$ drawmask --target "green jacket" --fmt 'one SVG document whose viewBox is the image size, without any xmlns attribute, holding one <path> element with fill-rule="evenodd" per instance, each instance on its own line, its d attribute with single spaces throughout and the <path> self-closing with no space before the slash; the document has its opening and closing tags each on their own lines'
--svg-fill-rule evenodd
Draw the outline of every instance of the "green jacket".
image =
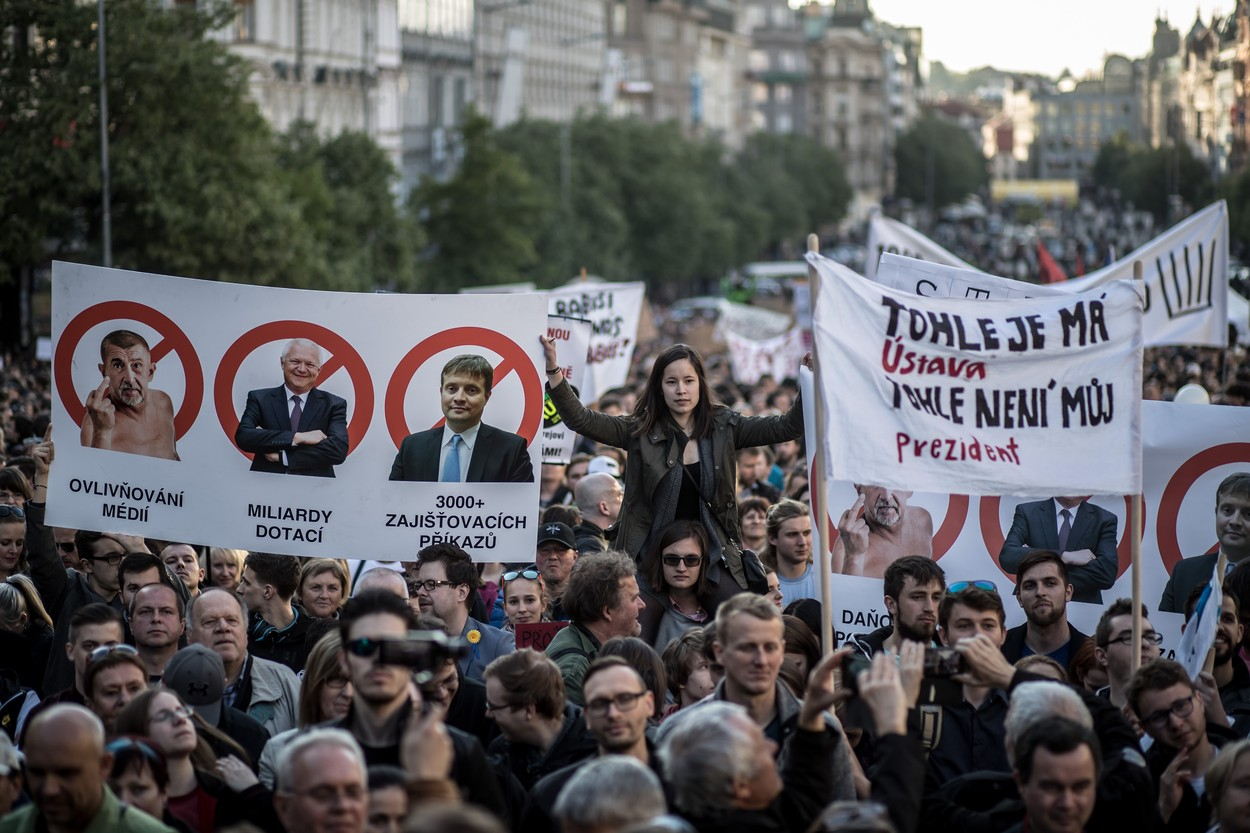
<svg viewBox="0 0 1250 833">
<path fill-rule="evenodd" d="M 653 498 L 662 480 L 674 466 L 679 465 L 675 451 L 674 438 L 658 427 L 646 436 L 634 435 L 634 418 L 605 415 L 586 408 L 573 393 L 570 385 L 563 383 L 549 390 L 551 399 L 562 419 L 572 430 L 595 441 L 626 450 L 628 456 L 624 479 L 624 498 L 617 523 L 618 530 L 614 546 L 639 560 L 653 523 Z M 742 561 L 741 533 L 735 492 L 737 480 L 736 454 L 739 449 L 798 439 L 803 436 L 803 418 L 800 400 L 797 396 L 790 411 L 784 415 L 757 417 L 745 416 L 725 406 L 715 410 L 712 443 L 715 489 L 711 503 L 711 513 L 718 527 L 715 532 L 722 543 L 725 564 L 741 591 L 748 588 Z"/>
<path fill-rule="evenodd" d="M 176 833 L 173 829 L 143 812 L 119 801 L 106 784 L 103 803 L 83 833 Z M 28 805 L 0 819 L 0 833 L 33 833 L 41 827 L 39 810 L 33 805 Z"/>
<path fill-rule="evenodd" d="M 582 684 L 589 665 L 596 657 L 601 646 L 591 633 L 576 622 L 559 631 L 548 645 L 546 654 L 560 669 L 564 683 L 567 702 L 584 707 Z"/>
</svg>

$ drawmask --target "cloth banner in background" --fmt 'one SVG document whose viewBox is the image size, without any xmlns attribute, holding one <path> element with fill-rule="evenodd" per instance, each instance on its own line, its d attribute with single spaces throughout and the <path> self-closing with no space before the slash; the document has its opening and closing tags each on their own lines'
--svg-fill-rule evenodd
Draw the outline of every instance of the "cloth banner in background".
<svg viewBox="0 0 1250 833">
<path fill-rule="evenodd" d="M 778 381 L 787 378 L 795 378 L 802 359 L 806 352 L 801 331 L 797 326 L 782 335 L 767 339 L 751 340 L 729 330 L 725 330 L 725 340 L 729 351 L 735 383 L 754 385 L 766 374 Z"/>
<path fill-rule="evenodd" d="M 592 324 L 588 320 L 548 315 L 548 337 L 556 340 L 557 352 L 566 379 L 580 391 L 586 374 L 586 358 L 591 335 Z M 548 395 L 544 392 L 544 400 L 541 457 L 541 463 L 568 464 L 578 436 L 564 424 Z"/>
<path fill-rule="evenodd" d="M 589 282 L 580 280 L 548 292 L 548 314 L 586 319 L 592 322 L 591 339 L 586 358 L 588 370 L 580 387 L 581 402 L 591 403 L 608 390 L 622 386 L 627 382 L 635 349 L 645 292 L 645 284 L 641 282 L 627 283 Z"/>
<path fill-rule="evenodd" d="M 1183 616 L 1159 611 L 1159 606 L 1169 576 L 1181 559 L 1216 551 L 1215 496 L 1219 483 L 1233 473 L 1250 471 L 1250 415 L 1243 408 L 1191 405 L 1148 401 L 1142 403 L 1143 459 L 1142 589 L 1150 623 L 1165 636 L 1164 654 L 1176 655 Z M 970 496 L 966 494 L 933 492 L 900 492 L 893 495 L 901 504 L 901 523 L 929 524 L 933 534 L 928 554 L 944 569 L 948 581 L 987 579 L 995 581 L 1005 602 L 1009 628 L 1024 622 L 1024 614 L 1012 592 L 1015 578 L 1000 566 L 1000 554 L 1019 505 L 1032 499 L 1020 496 Z M 880 572 L 870 576 L 836 575 L 832 576 L 833 620 L 840 645 L 851 635 L 891 624 L 884 605 Z M 1131 543 L 1129 531 L 1130 500 L 1125 495 L 1094 495 L 1089 502 L 1114 515 L 1117 568 L 1113 585 L 1101 591 L 1103 604 L 1131 596 Z M 828 512 L 820 531 L 836 542 L 840 516 L 855 503 L 857 492 L 852 482 L 827 480 Z M 1071 602 L 1068 606 L 1069 620 L 1085 633 L 1092 634 L 1104 606 Z M 816 433 L 810 373 L 800 374 L 809 451 Z M 809 474 L 814 478 L 814 470 L 809 457 Z"/>
<path fill-rule="evenodd" d="M 1128 493 L 1140 490 L 1141 296 L 1130 282 L 1111 282 L 1092 294 L 993 302 L 917 296 L 862 279 L 843 279 L 824 256 L 808 254 L 821 277 L 814 313 L 814 341 L 826 402 L 829 472 L 836 479 L 920 491 L 960 490 L 972 494 L 1017 494 Z"/>
<path fill-rule="evenodd" d="M 53 421 L 57 454 L 50 476 L 48 524 L 295 555 L 409 561 L 421 547 L 444 541 L 460 545 L 479 561 L 500 561 L 534 548 L 539 454 L 524 450 L 538 438 L 543 413 L 543 356 L 538 336 L 547 330 L 547 300 L 542 294 L 486 295 L 414 295 L 323 292 L 237 285 L 56 262 L 53 267 Z M 468 481 L 491 479 L 474 473 L 480 459 L 492 464 L 495 479 L 524 477 L 517 469 L 532 468 L 531 482 L 438 482 L 443 414 L 441 370 L 448 360 L 462 354 L 480 354 L 494 367 L 493 382 L 467 472 Z M 326 434 L 317 445 L 294 447 L 281 356 L 288 340 L 306 338 L 322 348 L 316 386 L 302 405 L 301 432 Z M 144 397 L 147 419 L 139 424 L 112 409 L 114 448 L 84 447 L 79 428 L 97 425 L 84 407 L 88 394 L 104 393 L 101 367 L 118 377 L 115 389 Z M 102 341 L 118 329 L 132 331 L 147 341 L 153 363 L 136 365 L 101 363 Z M 424 443 L 412 445 L 401 472 L 410 482 L 389 481 L 400 444 L 411 434 L 438 430 L 427 454 Z M 259 450 L 247 452 L 235 440 L 241 421 L 249 423 L 240 444 Z M 338 444 L 335 454 L 319 452 L 322 443 Z M 312 469 L 299 464 L 311 457 L 320 464 Z"/>
<path fill-rule="evenodd" d="M 894 253 L 913 258 L 960 268 L 974 270 L 973 266 L 964 261 L 926 236 L 900 221 L 885 216 L 879 212 L 874 212 L 869 219 L 865 261 L 865 276 L 873 280 L 880 280 L 877 276 L 879 259 L 883 254 Z"/>
<path fill-rule="evenodd" d="M 1146 346 L 1185 345 L 1227 347 L 1229 238 L 1227 206 L 1221 200 L 1186 219 L 1119 260 L 1089 275 L 1054 284 L 1041 285 L 995 276 L 922 252 L 902 258 L 886 250 L 878 267 L 874 255 L 869 258 L 875 267 L 874 278 L 883 284 L 928 297 L 959 297 L 988 300 L 1019 297 L 1042 297 L 1059 292 L 1087 292 L 1117 280 L 1133 279 L 1133 263 L 1142 261 L 1146 294 L 1143 326 Z M 911 257 L 930 262 L 920 268 Z"/>
</svg>

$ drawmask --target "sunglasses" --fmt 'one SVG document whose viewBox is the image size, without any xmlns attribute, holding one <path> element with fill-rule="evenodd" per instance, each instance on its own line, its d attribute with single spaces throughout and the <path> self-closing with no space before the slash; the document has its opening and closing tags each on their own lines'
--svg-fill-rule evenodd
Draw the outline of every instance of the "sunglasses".
<svg viewBox="0 0 1250 833">
<path fill-rule="evenodd" d="M 0 519 L 10 517 L 14 517 L 23 521 L 26 517 L 24 512 L 20 507 L 4 504 L 0 504 Z"/>
<path fill-rule="evenodd" d="M 527 569 L 522 570 L 505 572 L 502 576 L 502 582 L 507 583 L 519 578 L 523 578 L 531 581 L 540 579 L 540 574 L 537 569 Z"/>
<path fill-rule="evenodd" d="M 377 655 L 384 642 L 392 642 L 397 641 L 392 639 L 382 639 L 363 637 L 350 640 L 345 645 L 347 652 L 354 656 L 363 658 L 367 658 Z"/>
<path fill-rule="evenodd" d="M 998 591 L 996 584 L 988 580 L 972 580 L 968 581 L 960 581 L 949 584 L 948 591 L 951 595 L 956 595 L 970 588 L 974 587 L 997 595 Z"/>
<path fill-rule="evenodd" d="M 684 564 L 687 568 L 692 568 L 700 565 L 702 561 L 702 556 L 694 555 L 663 554 L 662 561 L 665 566 L 672 567 L 676 567 L 680 564 Z"/>
<path fill-rule="evenodd" d="M 76 544 L 73 542 L 60 542 L 55 545 L 59 551 L 66 553 L 71 553 L 76 551 Z"/>
<path fill-rule="evenodd" d="M 132 656 L 138 656 L 138 652 L 136 648 L 130 645 L 122 643 L 111 645 L 103 645 L 93 650 L 89 655 L 89 662 L 96 662 L 108 656 L 114 652 Z"/>
</svg>

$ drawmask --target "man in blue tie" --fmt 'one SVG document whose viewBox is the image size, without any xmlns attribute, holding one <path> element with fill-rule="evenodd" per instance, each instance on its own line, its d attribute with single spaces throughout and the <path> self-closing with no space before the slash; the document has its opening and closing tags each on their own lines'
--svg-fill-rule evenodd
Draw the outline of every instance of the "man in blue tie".
<svg viewBox="0 0 1250 833">
<path fill-rule="evenodd" d="M 343 463 L 348 453 L 347 406 L 345 399 L 315 388 L 322 362 L 320 347 L 306 339 L 294 339 L 286 343 L 280 360 L 285 383 L 275 388 L 250 391 L 243 415 L 235 434 L 235 443 L 243 451 L 254 454 L 251 471 L 327 477 L 335 477 L 333 466 Z"/>
<path fill-rule="evenodd" d="M 518 435 L 489 426 L 481 421 L 485 406 L 491 395 L 494 368 L 484 356 L 468 354 L 455 357 L 444 366 L 440 379 L 440 399 L 446 425 L 410 435 L 402 441 L 391 470 L 389 480 L 434 482 L 534 482 L 533 468 L 526 441 Z"/>
</svg>

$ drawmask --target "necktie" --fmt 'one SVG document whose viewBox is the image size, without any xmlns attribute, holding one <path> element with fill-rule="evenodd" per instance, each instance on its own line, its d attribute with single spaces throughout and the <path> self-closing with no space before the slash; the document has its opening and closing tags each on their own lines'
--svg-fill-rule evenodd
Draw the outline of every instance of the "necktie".
<svg viewBox="0 0 1250 833">
<path fill-rule="evenodd" d="M 294 404 L 291 413 L 291 428 L 293 432 L 298 432 L 302 414 L 301 401 L 301 397 L 294 394 L 291 398 Z"/>
<path fill-rule="evenodd" d="M 1068 541 L 1071 531 L 1071 513 L 1067 508 L 1061 510 L 1061 515 L 1063 520 L 1058 533 L 1058 548 L 1061 553 L 1066 551 Z"/>
<path fill-rule="evenodd" d="M 460 435 L 453 434 L 450 447 L 445 460 L 440 481 L 443 482 L 461 482 L 460 465 L 460 458 L 459 447 L 462 441 Z"/>
</svg>

